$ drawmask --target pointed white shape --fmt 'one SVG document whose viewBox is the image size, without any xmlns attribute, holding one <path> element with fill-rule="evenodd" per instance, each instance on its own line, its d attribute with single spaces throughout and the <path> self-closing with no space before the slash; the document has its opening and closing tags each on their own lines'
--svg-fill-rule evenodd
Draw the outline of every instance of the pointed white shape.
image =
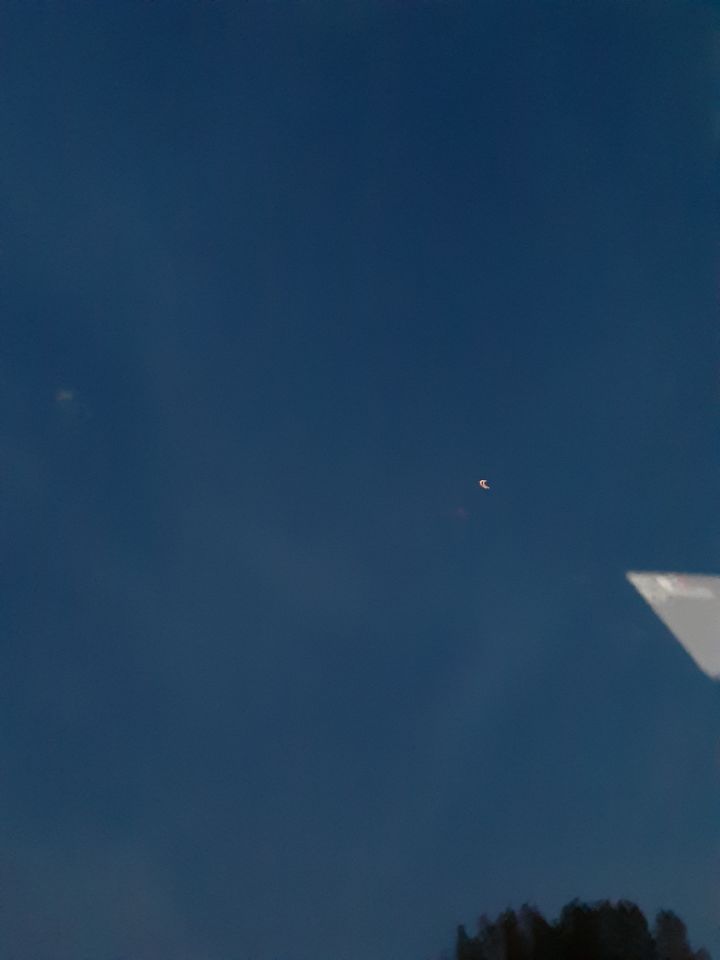
<svg viewBox="0 0 720 960">
<path fill-rule="evenodd" d="M 714 679 L 720 679 L 720 576 L 693 575 L 653 572 L 627 572 L 626 577 L 690 655 L 703 672 Z"/>
</svg>

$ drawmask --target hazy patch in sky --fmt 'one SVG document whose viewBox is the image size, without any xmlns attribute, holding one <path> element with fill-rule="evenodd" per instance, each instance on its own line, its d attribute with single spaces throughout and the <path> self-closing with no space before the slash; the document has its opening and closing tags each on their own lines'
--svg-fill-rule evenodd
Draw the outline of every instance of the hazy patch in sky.
<svg viewBox="0 0 720 960">
<path fill-rule="evenodd" d="M 13 954 L 19 943 L 39 960 L 75 960 L 77 956 L 106 955 L 108 941 L 123 955 L 149 959 L 159 954 L 187 960 L 203 954 L 189 946 L 192 939 L 178 904 L 174 902 L 172 881 L 141 845 L 127 840 L 113 841 L 88 832 L 71 843 L 58 840 L 50 842 L 24 837 L 22 844 L 5 845 L 6 854 L 0 873 L 5 913 L 0 934 L 0 944 L 4 953 Z M 102 884 L 95 880 L 101 873 L 106 877 Z"/>
</svg>

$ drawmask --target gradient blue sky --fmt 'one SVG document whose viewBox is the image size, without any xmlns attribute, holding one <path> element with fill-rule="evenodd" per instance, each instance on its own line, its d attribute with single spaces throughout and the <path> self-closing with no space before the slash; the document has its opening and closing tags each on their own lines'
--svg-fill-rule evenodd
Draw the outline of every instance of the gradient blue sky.
<svg viewBox="0 0 720 960">
<path fill-rule="evenodd" d="M 0 347 L 2 555 L 0 717 L 0 952 L 17 960 L 425 960 L 452 945 L 456 923 L 529 900 L 551 914 L 570 898 L 631 897 L 650 913 L 669 906 L 686 918 L 694 942 L 720 954 L 720 697 L 625 582 L 627 568 L 720 572 L 716 190 L 717 24 L 704 4 L 351 0 L 84 3 L 8 1 L 0 12 Z"/>
</svg>

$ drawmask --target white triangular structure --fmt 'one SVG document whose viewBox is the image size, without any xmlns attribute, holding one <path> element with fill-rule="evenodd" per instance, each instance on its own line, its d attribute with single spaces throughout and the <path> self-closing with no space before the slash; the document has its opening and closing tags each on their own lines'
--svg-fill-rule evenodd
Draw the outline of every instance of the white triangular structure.
<svg viewBox="0 0 720 960">
<path fill-rule="evenodd" d="M 661 620 L 670 630 L 704 673 L 714 679 L 720 679 L 720 576 L 649 572 L 627 572 L 627 578 Z"/>
</svg>

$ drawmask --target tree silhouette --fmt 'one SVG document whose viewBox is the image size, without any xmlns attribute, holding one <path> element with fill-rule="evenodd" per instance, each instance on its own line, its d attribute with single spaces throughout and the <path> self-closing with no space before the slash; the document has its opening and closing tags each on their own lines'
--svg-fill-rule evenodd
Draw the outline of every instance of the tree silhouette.
<svg viewBox="0 0 720 960">
<path fill-rule="evenodd" d="M 674 912 L 667 910 L 658 912 L 654 927 L 654 936 L 656 947 L 657 960 L 692 960 L 693 953 L 688 943 L 686 925 Z"/>
<path fill-rule="evenodd" d="M 602 960 L 601 944 L 599 934 L 599 918 L 597 912 L 590 907 L 575 900 L 563 908 L 558 925 L 559 929 L 559 956 L 564 960 L 573 960 L 577 957 L 582 957 L 588 960 Z"/>
<path fill-rule="evenodd" d="M 524 904 L 518 913 L 508 908 L 493 921 L 484 915 L 479 919 L 477 936 L 470 937 L 463 925 L 458 926 L 454 960 L 712 960 L 704 947 L 694 953 L 688 942 L 685 924 L 673 911 L 663 910 L 657 914 L 652 933 L 642 909 L 627 899 L 614 903 L 606 899 L 589 905 L 576 899 L 565 905 L 555 923 L 549 923 L 533 905 Z"/>
<path fill-rule="evenodd" d="M 521 928 L 524 933 L 528 947 L 528 956 L 536 960 L 554 960 L 558 956 L 559 948 L 557 931 L 542 915 L 534 906 L 526 904 L 521 908 L 519 916 Z"/>
<path fill-rule="evenodd" d="M 530 946 L 517 916 L 513 910 L 508 909 L 500 916 L 498 923 L 503 943 L 505 960 L 530 960 Z"/>
<path fill-rule="evenodd" d="M 469 937 L 464 926 L 460 924 L 457 929 L 455 958 L 458 960 L 483 960 L 481 948 L 479 943 L 476 938 Z"/>
</svg>

